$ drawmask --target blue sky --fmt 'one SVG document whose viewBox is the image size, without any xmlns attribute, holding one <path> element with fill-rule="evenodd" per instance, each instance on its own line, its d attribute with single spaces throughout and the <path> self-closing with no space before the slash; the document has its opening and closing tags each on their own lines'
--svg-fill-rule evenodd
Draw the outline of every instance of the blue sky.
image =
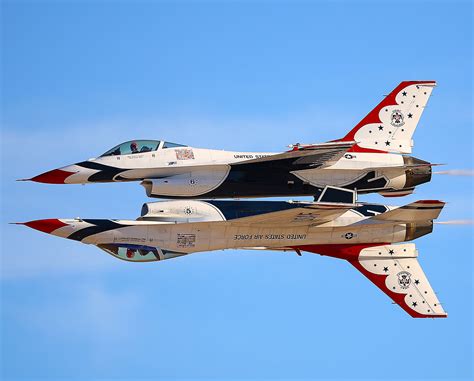
<svg viewBox="0 0 474 381">
<path fill-rule="evenodd" d="M 413 320 L 347 263 L 310 254 L 299 257 L 288 253 L 236 251 L 205 253 L 159 263 L 137 265 L 120 262 L 96 249 L 6 223 L 56 217 L 136 218 L 147 197 L 137 183 L 84 186 L 57 186 L 13 181 L 97 155 L 123 141 L 136 138 L 163 139 L 202 147 L 242 150 L 282 151 L 291 142 L 322 142 L 344 136 L 377 102 L 403 79 L 435 80 L 439 81 L 415 135 L 414 157 L 445 164 L 447 169 L 473 169 L 472 98 L 472 3 L 468 2 L 145 2 L 47 2 L 3 1 L 2 6 L 2 151 L 1 280 L 2 378 L 91 378 L 361 379 L 471 379 L 472 374 L 473 226 L 436 226 L 434 233 L 417 241 L 422 265 L 450 318 L 435 320 Z M 448 202 L 441 220 L 473 218 L 472 177 L 434 176 L 432 182 L 417 189 L 416 195 L 389 201 L 378 196 L 362 197 L 364 201 L 401 204 L 418 199 L 441 199 Z"/>
</svg>

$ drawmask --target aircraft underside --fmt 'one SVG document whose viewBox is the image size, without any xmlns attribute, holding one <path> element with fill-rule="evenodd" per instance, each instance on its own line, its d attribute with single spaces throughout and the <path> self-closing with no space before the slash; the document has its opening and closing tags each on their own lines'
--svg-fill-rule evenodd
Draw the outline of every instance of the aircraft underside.
<svg viewBox="0 0 474 381">
<path fill-rule="evenodd" d="M 146 179 L 143 184 L 149 197 L 168 198 L 229 198 L 270 197 L 297 196 L 311 196 L 318 197 L 326 185 L 327 176 L 317 184 L 306 181 L 292 173 L 285 171 L 246 171 L 238 169 L 230 171 L 227 177 L 218 185 L 205 177 L 201 178 L 186 175 L 182 181 L 173 182 L 173 177 L 154 181 Z M 347 189 L 356 190 L 361 194 L 388 189 L 389 180 L 384 176 L 377 175 L 375 170 L 360 174 L 354 174 L 350 180 L 345 179 L 331 182 L 336 186 Z"/>
</svg>

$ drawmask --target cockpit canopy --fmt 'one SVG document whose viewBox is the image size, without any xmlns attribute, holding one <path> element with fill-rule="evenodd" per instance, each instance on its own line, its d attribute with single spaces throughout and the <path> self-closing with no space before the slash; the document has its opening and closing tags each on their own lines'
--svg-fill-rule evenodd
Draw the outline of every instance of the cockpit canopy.
<svg viewBox="0 0 474 381">
<path fill-rule="evenodd" d="M 128 155 L 153 151 L 160 149 L 172 148 L 181 147 L 186 147 L 186 145 L 179 144 L 154 140 L 133 140 L 120 144 L 101 155 L 101 157 L 109 156 L 124 155 Z"/>
</svg>

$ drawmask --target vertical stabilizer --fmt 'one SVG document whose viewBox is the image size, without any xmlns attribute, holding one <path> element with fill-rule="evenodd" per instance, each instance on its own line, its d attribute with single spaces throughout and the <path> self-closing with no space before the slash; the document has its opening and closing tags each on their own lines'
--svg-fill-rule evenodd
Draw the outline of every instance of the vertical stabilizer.
<svg viewBox="0 0 474 381">
<path fill-rule="evenodd" d="M 356 141 L 358 144 L 351 150 L 362 152 L 372 152 L 377 151 L 397 153 L 411 153 L 413 145 L 412 137 L 433 89 L 436 85 L 436 81 L 403 81 L 388 95 L 340 141 Z"/>
</svg>

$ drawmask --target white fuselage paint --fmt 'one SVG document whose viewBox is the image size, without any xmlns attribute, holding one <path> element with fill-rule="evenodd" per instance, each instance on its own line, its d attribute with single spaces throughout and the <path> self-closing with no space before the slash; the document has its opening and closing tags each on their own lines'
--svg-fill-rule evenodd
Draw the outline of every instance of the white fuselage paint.
<svg viewBox="0 0 474 381">
<path fill-rule="evenodd" d="M 309 245 L 401 242 L 405 240 L 406 232 L 406 224 L 393 222 L 387 223 L 376 222 L 351 210 L 347 211 L 330 222 L 316 226 L 301 225 L 293 226 L 289 224 L 284 226 L 276 225 L 243 224 L 234 219 L 226 221 L 220 212 L 211 206 L 203 208 L 204 201 L 185 200 L 187 201 L 168 201 L 157 203 L 157 209 L 148 213 L 148 220 L 113 220 L 129 226 L 103 232 L 86 237 L 82 242 L 89 244 L 129 244 L 144 245 L 174 252 L 191 253 L 216 250 L 260 247 L 269 248 L 278 248 Z M 54 235 L 67 237 L 72 233 L 90 226 L 87 222 L 80 220 L 60 220 L 69 225 L 55 231 Z M 202 222 L 187 222 L 186 217 L 186 208 L 194 208 L 195 219 Z M 164 221 L 165 216 L 176 221 Z M 158 220 L 152 221 L 153 216 Z"/>
<path fill-rule="evenodd" d="M 149 196 L 158 194 L 164 196 L 198 196 L 203 195 L 215 189 L 225 181 L 230 169 L 230 164 L 273 155 L 276 153 L 262 152 L 238 152 L 204 149 L 189 147 L 159 149 L 155 151 L 137 154 L 110 156 L 89 159 L 89 162 L 101 164 L 111 167 L 126 169 L 119 174 L 120 178 L 113 181 L 135 181 L 144 179 L 144 185 Z M 382 177 L 389 181 L 385 188 L 398 190 L 405 186 L 406 179 L 403 156 L 399 154 L 355 152 L 345 154 L 334 164 L 318 169 L 309 169 L 291 172 L 305 182 L 317 187 L 323 187 L 327 185 L 342 186 L 349 184 L 363 177 L 371 170 L 376 170 L 375 180 Z M 67 171 L 76 172 L 65 180 L 66 183 L 87 183 L 87 178 L 100 171 L 72 165 L 60 169 Z M 184 149 L 193 153 L 183 157 L 178 154 Z"/>
</svg>

